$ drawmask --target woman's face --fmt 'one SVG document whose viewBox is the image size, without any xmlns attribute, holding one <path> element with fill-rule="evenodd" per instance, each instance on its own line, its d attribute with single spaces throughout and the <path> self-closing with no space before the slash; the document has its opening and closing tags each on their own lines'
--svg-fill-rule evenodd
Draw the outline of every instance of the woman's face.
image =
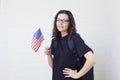
<svg viewBox="0 0 120 80">
<path fill-rule="evenodd" d="M 67 15 L 63 13 L 62 13 L 58 15 L 56 22 L 57 27 L 58 31 L 63 32 L 67 32 L 69 25 L 69 19 L 68 15 Z"/>
</svg>

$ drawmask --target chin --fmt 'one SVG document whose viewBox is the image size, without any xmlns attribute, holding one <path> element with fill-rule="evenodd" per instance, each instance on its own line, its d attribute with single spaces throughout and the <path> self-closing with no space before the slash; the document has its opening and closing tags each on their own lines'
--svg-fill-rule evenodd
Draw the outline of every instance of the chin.
<svg viewBox="0 0 120 80">
<path fill-rule="evenodd" d="M 59 30 L 60 32 L 64 32 L 64 30 Z"/>
<path fill-rule="evenodd" d="M 65 30 L 61 29 L 58 29 L 59 32 L 60 30 L 60 32 Z"/>
</svg>

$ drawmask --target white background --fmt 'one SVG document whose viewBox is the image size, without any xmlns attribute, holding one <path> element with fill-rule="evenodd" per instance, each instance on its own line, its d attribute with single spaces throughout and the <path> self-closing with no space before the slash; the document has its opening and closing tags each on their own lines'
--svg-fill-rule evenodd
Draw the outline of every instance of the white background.
<svg viewBox="0 0 120 80">
<path fill-rule="evenodd" d="M 120 35 L 119 37 L 120 31 L 120 0 L 0 0 L 0 80 L 51 80 L 52 72 L 51 68 L 48 66 L 47 61 L 47 57 L 44 53 L 44 48 L 45 46 L 49 46 L 51 41 L 51 35 L 53 24 L 53 20 L 56 13 L 61 9 L 66 9 L 70 10 L 73 14 L 75 18 L 77 27 L 77 30 L 80 34 L 86 43 L 87 44 L 93 49 L 97 60 L 97 62 L 95 66 L 95 80 L 120 80 L 120 75 L 119 77 L 120 71 L 120 64 L 119 60 L 120 54 Z M 40 27 L 42 31 L 45 38 L 45 39 L 42 44 L 41 47 L 37 53 L 34 53 L 30 46 L 33 33 L 39 28 Z"/>
</svg>

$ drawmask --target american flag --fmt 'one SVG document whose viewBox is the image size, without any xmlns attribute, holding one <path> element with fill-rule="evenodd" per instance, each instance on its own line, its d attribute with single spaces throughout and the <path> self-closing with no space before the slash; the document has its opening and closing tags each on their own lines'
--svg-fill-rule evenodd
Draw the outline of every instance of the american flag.
<svg viewBox="0 0 120 80">
<path fill-rule="evenodd" d="M 32 48 L 34 52 L 37 52 L 41 45 L 41 44 L 44 39 L 43 35 L 40 29 L 40 28 L 34 33 L 31 44 L 31 48 Z"/>
</svg>

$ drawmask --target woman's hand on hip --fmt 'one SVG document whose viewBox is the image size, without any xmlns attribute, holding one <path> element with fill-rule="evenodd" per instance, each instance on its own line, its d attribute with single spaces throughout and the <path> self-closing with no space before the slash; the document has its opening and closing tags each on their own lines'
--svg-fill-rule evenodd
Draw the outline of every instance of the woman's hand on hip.
<svg viewBox="0 0 120 80">
<path fill-rule="evenodd" d="M 64 68 L 63 73 L 64 75 L 65 73 L 65 77 L 70 77 L 74 79 L 78 79 L 79 78 L 77 70 L 73 70 L 69 68 Z"/>
</svg>

